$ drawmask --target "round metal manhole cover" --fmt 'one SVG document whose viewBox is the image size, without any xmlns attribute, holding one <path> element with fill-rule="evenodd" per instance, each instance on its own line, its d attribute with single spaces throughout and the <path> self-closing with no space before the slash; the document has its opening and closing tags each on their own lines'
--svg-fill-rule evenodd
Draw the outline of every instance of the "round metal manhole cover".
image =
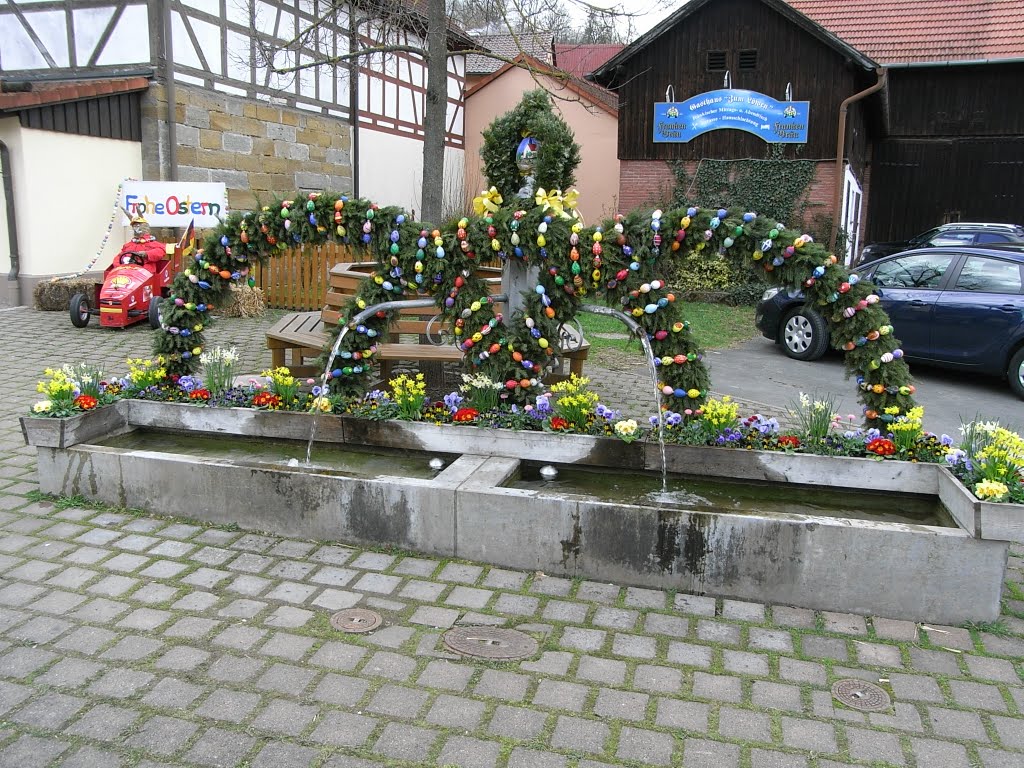
<svg viewBox="0 0 1024 768">
<path fill-rule="evenodd" d="M 517 660 L 531 657 L 538 651 L 538 643 L 534 638 L 520 631 L 493 627 L 457 627 L 446 632 L 443 637 L 444 645 L 450 650 L 463 655 L 493 660 Z"/>
<path fill-rule="evenodd" d="M 838 701 L 846 706 L 860 711 L 875 712 L 886 711 L 891 708 L 891 701 L 887 692 L 882 688 L 872 683 L 857 679 L 843 679 L 837 681 L 832 687 L 832 696 Z"/>
<path fill-rule="evenodd" d="M 331 625 L 337 630 L 348 633 L 366 633 L 378 628 L 382 623 L 382 617 L 374 611 L 358 608 L 352 608 L 335 613 L 330 620 Z"/>
</svg>

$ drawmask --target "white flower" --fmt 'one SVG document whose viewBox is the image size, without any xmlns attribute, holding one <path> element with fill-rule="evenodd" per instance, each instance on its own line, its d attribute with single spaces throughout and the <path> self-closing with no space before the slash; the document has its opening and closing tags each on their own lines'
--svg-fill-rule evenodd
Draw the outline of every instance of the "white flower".
<svg viewBox="0 0 1024 768">
<path fill-rule="evenodd" d="M 52 402 L 48 400 L 44 400 L 38 402 L 33 405 L 33 412 L 38 413 L 42 413 L 49 412 L 52 407 Z"/>
<path fill-rule="evenodd" d="M 628 437 L 633 436 L 637 433 L 638 425 L 636 421 L 632 419 L 627 420 L 620 420 L 614 424 L 614 430 L 617 435 L 621 437 Z"/>
</svg>

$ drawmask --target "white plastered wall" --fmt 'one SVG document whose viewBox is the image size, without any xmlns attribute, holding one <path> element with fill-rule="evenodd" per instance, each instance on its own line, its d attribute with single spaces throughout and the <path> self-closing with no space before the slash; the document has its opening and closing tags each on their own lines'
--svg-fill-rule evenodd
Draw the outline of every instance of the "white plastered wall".
<svg viewBox="0 0 1024 768">
<path fill-rule="evenodd" d="M 421 198 L 423 141 L 417 138 L 407 138 L 361 126 L 359 140 L 360 196 L 373 201 L 382 206 L 389 205 L 399 206 L 419 217 L 422 211 Z M 464 170 L 464 150 L 446 147 L 445 152 L 444 212 L 446 217 L 461 212 L 463 196 Z"/>
<path fill-rule="evenodd" d="M 10 150 L 19 246 L 21 283 L 35 282 L 39 279 L 82 271 L 96 258 L 92 271 L 102 271 L 131 234 L 118 216 L 102 254 L 95 258 L 111 218 L 119 183 L 126 178 L 142 178 L 141 143 L 81 136 L 56 132 L 22 128 L 16 118 L 0 120 L 0 137 Z M 6 254 L 6 269 L 11 267 L 5 232 L 0 254 Z M 23 287 L 21 301 L 25 304 L 31 303 L 31 292 L 27 296 Z"/>
</svg>

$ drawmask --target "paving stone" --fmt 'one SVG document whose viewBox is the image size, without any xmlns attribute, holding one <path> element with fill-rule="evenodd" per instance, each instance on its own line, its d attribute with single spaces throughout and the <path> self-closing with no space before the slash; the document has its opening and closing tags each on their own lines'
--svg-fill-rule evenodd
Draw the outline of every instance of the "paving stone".
<svg viewBox="0 0 1024 768">
<path fill-rule="evenodd" d="M 70 736 L 80 736 L 103 741 L 113 741 L 119 738 L 139 717 L 140 713 L 132 709 L 104 704 L 98 704 L 83 715 L 65 731 Z"/>
<path fill-rule="evenodd" d="M 578 586 L 576 594 L 577 599 L 603 603 L 614 604 L 618 599 L 621 589 L 618 585 L 588 581 L 584 581 Z"/>
<path fill-rule="evenodd" d="M 0 605 L 10 606 L 15 607 L 25 605 L 42 596 L 47 590 L 40 586 L 21 583 L 12 583 L 0 589 Z"/>
<path fill-rule="evenodd" d="M 141 608 L 133 611 L 117 622 L 116 627 L 124 629 L 133 629 L 147 631 L 154 630 L 170 621 L 173 616 L 172 612 L 148 608 Z"/>
<path fill-rule="evenodd" d="M 895 698 L 907 701 L 917 701 L 939 703 L 943 702 L 943 695 L 936 682 L 933 678 L 924 676 L 895 673 L 890 675 L 890 682 Z"/>
<path fill-rule="evenodd" d="M 143 697 L 142 702 L 150 706 L 163 709 L 186 709 L 205 692 L 205 688 L 195 684 L 172 678 L 163 678 Z"/>
<path fill-rule="evenodd" d="M 898 668 L 903 668 L 902 653 L 900 647 L 885 644 L 855 641 L 854 646 L 858 662 L 863 665 Z"/>
<path fill-rule="evenodd" d="M 251 768 L 308 768 L 314 759 L 319 758 L 319 751 L 315 749 L 285 742 L 274 741 L 267 744 L 251 762 Z"/>
<path fill-rule="evenodd" d="M 411 639 L 415 634 L 415 630 L 411 628 L 397 625 L 390 625 L 376 631 L 365 637 L 366 642 L 377 646 L 393 648 L 399 648 Z"/>
<path fill-rule="evenodd" d="M 911 743 L 912 750 L 916 757 L 918 766 L 942 766 L 942 768 L 969 768 L 970 765 L 966 751 L 963 746 L 949 742 L 928 739 L 912 738 Z"/>
<path fill-rule="evenodd" d="M 95 579 L 100 575 L 97 572 L 76 566 L 72 566 L 65 569 L 47 580 L 46 584 L 58 587 L 72 589 L 79 589 Z"/>
<path fill-rule="evenodd" d="M 816 625 L 816 619 L 814 611 L 802 608 L 798 608 L 785 606 L 772 606 L 772 622 L 778 626 L 801 629 L 814 629 Z"/>
<path fill-rule="evenodd" d="M 213 662 L 207 670 L 207 676 L 218 681 L 233 683 L 241 683 L 252 679 L 261 672 L 265 665 L 262 661 L 250 658 L 246 658 L 229 655 L 224 655 Z"/>
<path fill-rule="evenodd" d="M 135 571 L 145 564 L 149 562 L 150 558 L 138 555 L 128 554 L 119 554 L 104 562 L 103 569 L 127 573 Z"/>
<path fill-rule="evenodd" d="M 1019 750 L 1024 749 L 1024 730 L 1019 719 L 997 716 L 992 716 L 991 721 L 995 728 L 999 740 L 1003 747 Z"/>
<path fill-rule="evenodd" d="M 801 713 L 802 707 L 800 689 L 796 686 L 764 681 L 754 681 L 752 688 L 751 703 L 755 706 L 771 709 L 775 709 Z"/>
<path fill-rule="evenodd" d="M 269 605 L 265 602 L 241 598 L 233 601 L 217 611 L 217 615 L 228 618 L 234 618 L 249 619 L 254 617 L 264 610 Z"/>
<path fill-rule="evenodd" d="M 763 650 L 784 653 L 792 653 L 794 649 L 792 636 L 790 632 L 783 630 L 775 630 L 758 627 L 751 627 L 748 634 L 748 647 L 755 650 Z"/>
<path fill-rule="evenodd" d="M 488 726 L 489 732 L 500 737 L 524 741 L 536 738 L 542 731 L 547 718 L 547 714 L 531 709 L 507 705 L 499 705 L 495 709 Z"/>
<path fill-rule="evenodd" d="M 15 568 L 9 571 L 5 576 L 9 579 L 15 579 L 21 581 L 28 581 L 35 582 L 44 580 L 50 574 L 54 571 L 60 568 L 60 564 L 36 560 L 30 560 Z"/>
<path fill-rule="evenodd" d="M 412 580 L 403 586 L 398 595 L 403 598 L 425 602 L 435 602 L 440 596 L 448 587 L 448 585 L 431 582 Z"/>
<path fill-rule="evenodd" d="M 271 586 L 274 582 L 269 579 L 249 574 L 237 577 L 225 586 L 224 589 L 230 592 L 251 597 L 257 597 Z"/>
<path fill-rule="evenodd" d="M 572 591 L 573 583 L 570 579 L 549 576 L 538 572 L 534 574 L 534 577 L 529 586 L 529 591 L 536 594 L 564 597 L 569 595 Z"/>
<path fill-rule="evenodd" d="M 321 547 L 308 557 L 314 561 L 336 565 L 341 565 L 347 562 L 355 552 L 352 548 L 331 545 Z"/>
<path fill-rule="evenodd" d="M 627 726 L 622 728 L 619 737 L 619 744 L 616 756 L 621 759 L 638 761 L 644 765 L 671 765 L 675 742 L 674 738 L 669 734 L 637 729 Z"/>
<path fill-rule="evenodd" d="M 220 565 L 231 559 L 235 554 L 233 551 L 217 547 L 204 547 L 190 556 L 190 559 L 210 566 Z"/>
<path fill-rule="evenodd" d="M 279 699 L 271 702 L 255 719 L 252 724 L 254 728 L 288 736 L 298 736 L 320 715 L 320 707 Z"/>
<path fill-rule="evenodd" d="M 1006 660 L 981 656 L 965 655 L 964 659 L 971 676 L 982 679 L 1004 682 L 1016 685 L 1021 685 L 1021 679 L 1012 663 Z"/>
<path fill-rule="evenodd" d="M 645 616 L 644 629 L 646 633 L 665 635 L 678 638 L 685 638 L 689 632 L 690 623 L 689 618 L 656 613 L 650 613 Z"/>
<path fill-rule="evenodd" d="M 297 629 L 304 626 L 313 618 L 314 613 L 308 610 L 298 608 L 291 606 L 281 606 L 264 619 L 263 623 L 269 626 L 291 629 Z"/>
<path fill-rule="evenodd" d="M 481 613 L 473 611 L 465 611 L 455 624 L 462 626 L 504 626 L 509 622 L 509 618 Z"/>
<path fill-rule="evenodd" d="M 583 711 L 590 692 L 590 687 L 580 684 L 563 681 L 546 680 L 542 679 L 539 683 L 533 698 L 533 704 L 536 706 L 579 713 Z"/>
<path fill-rule="evenodd" d="M 962 675 L 958 659 L 958 655 L 948 651 L 939 651 L 923 649 L 915 646 L 909 649 L 910 657 L 910 665 L 914 671 L 939 674 L 947 676 L 957 677 Z"/>
<path fill-rule="evenodd" d="M 164 541 L 146 552 L 152 556 L 162 557 L 183 558 L 191 552 L 196 549 L 196 545 L 180 541 Z"/>
<path fill-rule="evenodd" d="M 598 651 L 604 646 L 607 636 L 606 631 L 571 626 L 567 626 L 563 630 L 559 643 L 561 647 L 585 651 Z"/>
<path fill-rule="evenodd" d="M 868 716 L 872 725 L 896 729 L 916 733 L 924 733 L 924 727 L 919 712 L 916 707 L 910 704 L 901 702 L 894 702 L 894 714 L 873 713 Z"/>
<path fill-rule="evenodd" d="M 922 626 L 930 642 L 935 646 L 942 648 L 952 648 L 964 651 L 974 651 L 974 642 L 969 631 L 962 628 L 946 626 Z"/>
<path fill-rule="evenodd" d="M 766 714 L 727 707 L 722 707 L 719 714 L 719 732 L 721 736 L 735 740 L 772 743 L 771 729 L 771 717 Z"/>
<path fill-rule="evenodd" d="M 590 609 L 589 605 L 585 603 L 556 600 L 551 600 L 546 604 L 541 617 L 549 621 L 568 623 L 581 623 L 586 620 L 586 616 Z"/>
<path fill-rule="evenodd" d="M 783 657 L 779 657 L 779 674 L 782 679 L 797 682 L 804 682 L 821 686 L 825 685 L 827 677 L 825 667 L 818 663 Z"/>
<path fill-rule="evenodd" d="M 161 641 L 146 637 L 130 635 L 123 638 L 101 654 L 100 658 L 112 660 L 127 661 L 137 661 L 147 658 L 163 648 L 165 644 Z"/>
<path fill-rule="evenodd" d="M 22 735 L 19 739 L 0 750 L 0 768 L 43 768 L 51 763 L 60 755 L 67 751 L 71 745 L 61 741 L 28 735 Z"/>
<path fill-rule="evenodd" d="M 96 748 L 92 746 L 83 746 L 61 762 L 61 768 L 119 768 L 124 765 L 124 758 L 113 752 Z"/>
<path fill-rule="evenodd" d="M 49 692 L 41 695 L 17 711 L 6 716 L 7 720 L 34 728 L 52 731 L 57 730 L 86 706 L 86 699 L 55 692 Z"/>
<path fill-rule="evenodd" d="M 707 669 L 711 666 L 713 651 L 712 647 L 678 642 L 669 642 L 667 657 L 668 661 L 682 665 Z"/>
<path fill-rule="evenodd" d="M 210 695 L 196 710 L 197 715 L 217 720 L 238 723 L 247 718 L 260 702 L 260 698 L 258 694 L 222 689 L 216 689 Z"/>
<path fill-rule="evenodd" d="M 203 530 L 201 527 L 183 523 L 173 523 L 162 530 L 160 536 L 177 539 L 190 539 L 198 533 Z"/>
<path fill-rule="evenodd" d="M 144 533 L 151 533 L 158 530 L 168 524 L 165 521 L 154 518 L 138 518 L 122 526 L 122 530 Z"/>
<path fill-rule="evenodd" d="M 397 723 L 388 723 L 373 748 L 373 752 L 395 759 L 416 762 L 422 762 L 431 750 L 439 735 L 436 731 Z"/>
<path fill-rule="evenodd" d="M 8 638 L 36 644 L 42 644 L 47 643 L 63 634 L 71 628 L 73 624 L 51 616 L 35 617 L 7 632 Z"/>
<path fill-rule="evenodd" d="M 658 610 L 664 610 L 666 603 L 666 592 L 662 590 L 637 587 L 627 587 L 624 602 L 628 606 L 639 608 Z"/>
<path fill-rule="evenodd" d="M 361 674 L 371 676 L 381 677 L 400 682 L 407 680 L 416 669 L 417 663 L 413 658 L 390 652 L 376 652 L 363 667 Z"/>
<path fill-rule="evenodd" d="M 150 583 L 142 586 L 132 594 L 132 600 L 138 602 L 149 604 L 160 604 L 168 602 L 176 596 L 178 589 L 167 585 Z"/>
<path fill-rule="evenodd" d="M 195 536 L 195 541 L 208 544 L 219 545 L 225 545 L 233 541 L 238 538 L 239 534 L 234 532 L 214 529 L 207 529 Z"/>
<path fill-rule="evenodd" d="M 212 656 L 209 652 L 187 646 L 175 646 L 154 663 L 154 667 L 174 671 L 191 671 L 206 662 Z"/>
<path fill-rule="evenodd" d="M 318 567 L 313 564 L 289 560 L 277 563 L 269 568 L 265 575 L 274 578 L 279 578 L 294 581 L 298 581 L 304 579 Z"/>
<path fill-rule="evenodd" d="M 455 586 L 446 598 L 445 604 L 474 609 L 481 609 L 485 606 L 494 593 L 490 590 L 462 586 Z"/>
<path fill-rule="evenodd" d="M 683 758 L 683 764 L 688 768 L 735 768 L 739 765 L 740 749 L 735 745 L 716 742 L 703 739 L 687 738 L 684 743 Z"/>
<path fill-rule="evenodd" d="M 722 609 L 721 614 L 723 618 L 759 623 L 765 622 L 765 604 L 727 599 L 722 601 Z"/>
<path fill-rule="evenodd" d="M 64 616 L 87 600 L 85 596 L 58 590 L 54 590 L 27 606 L 33 610 L 45 613 L 50 613 L 55 615 Z"/>
<path fill-rule="evenodd" d="M 760 749 L 755 748 L 751 750 L 751 768 L 807 768 L 808 764 L 808 759 L 804 756 Z"/>
<path fill-rule="evenodd" d="M 172 624 L 163 634 L 168 637 L 180 637 L 192 639 L 204 638 L 216 630 L 223 622 L 201 617 L 185 617 Z"/>
<path fill-rule="evenodd" d="M 639 611 L 617 608 L 601 606 L 596 609 L 594 615 L 591 620 L 592 625 L 623 630 L 630 630 L 635 627 L 639 618 Z"/>
<path fill-rule="evenodd" d="M 974 710 L 978 709 L 999 712 L 1007 712 L 1007 706 L 999 688 L 993 685 L 965 681 L 951 680 L 949 685 L 954 701 L 961 707 Z"/>
<path fill-rule="evenodd" d="M 348 671 L 354 669 L 366 654 L 367 649 L 346 642 L 326 642 L 314 655 L 310 660 L 311 664 L 338 670 Z"/>
<path fill-rule="evenodd" d="M 447 690 L 458 691 L 464 691 L 474 672 L 471 666 L 453 663 L 446 660 L 433 660 L 428 663 L 416 681 L 418 685 Z"/>
<path fill-rule="evenodd" d="M 867 626 L 865 618 L 856 614 L 821 611 L 825 631 L 844 634 L 859 635 L 867 635 Z"/>
<path fill-rule="evenodd" d="M 549 752 L 543 752 L 523 747 L 517 747 L 510 753 L 508 768 L 566 768 L 568 759 L 564 756 Z"/>
<path fill-rule="evenodd" d="M 849 747 L 850 757 L 866 762 L 878 761 L 890 765 L 902 766 L 906 764 L 898 735 L 887 733 L 856 728 L 848 727 L 846 731 Z"/>
<path fill-rule="evenodd" d="M 578 679 L 613 685 L 623 685 L 625 678 L 626 664 L 620 661 L 590 656 L 582 656 L 580 660 L 576 675 Z"/>
<path fill-rule="evenodd" d="M 537 672 L 546 675 L 565 676 L 574 658 L 571 653 L 555 651 L 546 651 L 541 654 L 540 658 L 532 661 L 525 661 L 520 664 L 520 668 L 525 671 Z"/>
<path fill-rule="evenodd" d="M 737 677 L 709 674 L 701 672 L 695 672 L 693 678 L 693 695 L 696 697 L 736 703 L 742 700 L 742 680 Z"/>
<path fill-rule="evenodd" d="M 551 746 L 557 749 L 562 749 L 601 754 L 604 750 L 604 745 L 610 734 L 608 726 L 604 723 L 567 716 L 559 716 L 551 738 Z"/>
<path fill-rule="evenodd" d="M 103 546 L 108 544 L 122 536 L 121 532 L 99 529 L 92 529 L 77 537 L 74 541 L 84 544 L 90 545 Z"/>
<path fill-rule="evenodd" d="M 657 654 L 657 644 L 655 638 L 617 633 L 613 636 L 612 653 L 616 655 L 642 659 L 654 659 Z"/>
<path fill-rule="evenodd" d="M 781 723 L 783 742 L 787 747 L 828 754 L 835 753 L 838 749 L 834 725 L 827 723 L 798 718 L 782 717 Z"/>
<path fill-rule="evenodd" d="M 197 725 L 180 719 L 160 715 L 156 715 L 144 723 L 140 729 L 128 738 L 125 742 L 127 746 L 148 751 L 163 756 L 170 756 L 179 750 L 192 736 L 198 729 Z"/>
<path fill-rule="evenodd" d="M 366 570 L 382 571 L 385 570 L 395 562 L 396 557 L 381 553 L 367 552 L 363 552 L 348 564 L 354 568 Z"/>
<path fill-rule="evenodd" d="M 254 738 L 235 732 L 223 730 L 219 728 L 210 728 L 199 738 L 185 756 L 189 760 L 204 766 L 213 766 L 217 768 L 230 768 L 239 764 L 244 756 L 251 751 L 256 742 Z"/>
<path fill-rule="evenodd" d="M 453 626 L 459 617 L 459 611 L 452 609 L 447 609 L 434 606 L 419 606 L 409 619 L 409 623 L 447 629 Z"/>
<path fill-rule="evenodd" d="M 723 664 L 726 671 L 738 674 L 765 676 L 769 674 L 768 658 L 760 654 L 724 649 L 723 654 Z"/>
<path fill-rule="evenodd" d="M 253 574 L 261 573 L 271 566 L 275 561 L 273 558 L 261 555 L 250 553 L 243 553 L 238 555 L 225 566 L 229 570 Z"/>
<path fill-rule="evenodd" d="M 279 542 L 276 538 L 254 534 L 246 534 L 231 543 L 231 548 L 256 552 L 264 552 Z"/>
<path fill-rule="evenodd" d="M 61 688 L 78 688 L 101 673 L 106 667 L 102 664 L 89 660 L 73 658 L 65 658 L 53 665 L 43 674 L 33 679 L 36 684 Z M 3 697 L 0 693 L 0 711 L 2 711 Z"/>
<path fill-rule="evenodd" d="M 17 647 L 0 658 L 0 669 L 5 677 L 20 679 L 25 678 L 56 660 L 59 656 L 49 651 L 35 647 Z"/>
<path fill-rule="evenodd" d="M 392 573 L 413 576 L 430 577 L 434 572 L 438 565 L 438 561 L 429 559 L 410 557 L 404 557 L 391 569 Z"/>
<path fill-rule="evenodd" d="M 677 593 L 674 600 L 674 604 L 676 609 L 683 613 L 693 615 L 711 617 L 715 616 L 717 608 L 715 599 L 710 597 Z"/>
<path fill-rule="evenodd" d="M 154 537 L 133 534 L 124 537 L 112 543 L 115 548 L 136 552 L 141 552 L 160 542 Z"/>
<path fill-rule="evenodd" d="M 871 619 L 876 637 L 904 642 L 916 643 L 918 639 L 918 626 L 915 622 L 877 617 Z"/>
<path fill-rule="evenodd" d="M 679 693 L 682 683 L 682 674 L 680 670 L 666 667 L 641 664 L 637 666 L 634 672 L 632 687 L 643 691 L 669 693 Z"/>
<path fill-rule="evenodd" d="M 504 593 L 499 595 L 492 606 L 491 610 L 497 613 L 516 616 L 534 616 L 539 606 L 539 599 L 531 596 Z"/>
<path fill-rule="evenodd" d="M 323 566 L 309 577 L 310 582 L 336 587 L 346 586 L 352 579 L 359 575 L 357 571 L 349 569 L 330 566 Z"/>
<path fill-rule="evenodd" d="M 311 698 L 325 703 L 354 708 L 362 699 L 369 687 L 369 682 L 360 678 L 328 673 L 320 682 L 310 695 Z"/>
<path fill-rule="evenodd" d="M 103 578 L 86 588 L 87 592 L 108 597 L 117 597 L 123 595 L 140 583 L 138 579 L 122 576 L 111 575 Z"/>
<path fill-rule="evenodd" d="M 436 577 L 440 581 L 455 582 L 465 584 L 475 584 L 479 578 L 484 569 L 479 566 L 455 563 L 447 563 Z"/>
<path fill-rule="evenodd" d="M 263 596 L 267 599 L 299 604 L 305 603 L 311 596 L 319 590 L 319 587 L 297 582 L 286 581 L 279 584 Z"/>
<path fill-rule="evenodd" d="M 812 690 L 811 695 L 811 713 L 820 719 L 842 721 L 858 724 L 867 724 L 867 718 L 863 713 L 837 705 L 830 691 Z"/>
<path fill-rule="evenodd" d="M 484 702 L 443 694 L 437 697 L 425 717 L 426 721 L 433 724 L 468 731 L 476 730 L 482 718 L 486 706 Z"/>
<path fill-rule="evenodd" d="M 263 639 L 268 631 L 254 627 L 235 625 L 214 636 L 211 641 L 213 645 L 227 647 L 243 651 L 250 649 Z"/>
<path fill-rule="evenodd" d="M 1013 753 L 994 750 L 986 748 L 979 748 L 978 753 L 984 768 L 1019 768 L 1021 756 L 1020 753 Z"/>
<path fill-rule="evenodd" d="M 490 669 L 485 669 L 474 688 L 475 695 L 501 699 L 506 701 L 517 702 L 524 700 L 531 680 L 528 676 L 514 673 Z"/>
<path fill-rule="evenodd" d="M 377 573 L 365 573 L 351 588 L 356 591 L 369 592 L 383 594 L 391 594 L 398 587 L 401 582 L 401 578 L 394 576 Z"/>
<path fill-rule="evenodd" d="M 981 633 L 981 643 L 987 653 L 1000 656 L 1005 656 L 1014 659 L 1024 658 L 1024 638 L 1015 637 L 1011 635 L 996 635 L 988 633 Z"/>
<path fill-rule="evenodd" d="M 96 564 L 111 554 L 109 550 L 85 546 L 87 547 L 80 547 L 74 551 L 62 556 L 66 561 L 82 565 Z"/>
<path fill-rule="evenodd" d="M 467 736 L 451 736 L 445 743 L 437 759 L 437 765 L 452 766 L 456 768 L 492 768 L 496 765 L 501 747 L 498 743 L 485 741 Z"/>
<path fill-rule="evenodd" d="M 717 644 L 734 645 L 740 645 L 741 629 L 739 625 L 706 619 L 698 620 L 697 629 L 697 636 L 700 640 Z"/>
<path fill-rule="evenodd" d="M 698 702 L 677 700 L 679 699 L 659 698 L 657 704 L 655 723 L 660 726 L 694 732 L 704 733 L 708 731 L 709 722 L 709 706 Z"/>
<path fill-rule="evenodd" d="M 262 690 L 275 691 L 300 697 L 305 690 L 316 676 L 316 671 L 282 663 L 278 663 L 271 666 L 256 682 L 256 687 Z"/>
<path fill-rule="evenodd" d="M 429 693 L 399 686 L 389 684 L 380 688 L 373 697 L 367 707 L 367 711 L 388 716 L 410 719 L 417 719 L 429 697 Z"/>
<path fill-rule="evenodd" d="M 829 659 L 844 662 L 849 661 L 849 651 L 847 641 L 843 639 L 808 635 L 804 635 L 800 637 L 803 654 L 815 658 Z"/>
<path fill-rule="evenodd" d="M 122 668 L 116 668 L 108 671 L 88 687 L 88 692 L 96 695 L 122 699 L 131 697 L 144 688 L 156 677 L 151 673 Z"/>
<path fill-rule="evenodd" d="M 603 718 L 609 718 L 639 722 L 643 722 L 646 718 L 646 708 L 650 697 L 646 694 L 640 693 L 633 693 L 604 688 L 600 688 L 594 707 L 594 713 Z"/>
</svg>

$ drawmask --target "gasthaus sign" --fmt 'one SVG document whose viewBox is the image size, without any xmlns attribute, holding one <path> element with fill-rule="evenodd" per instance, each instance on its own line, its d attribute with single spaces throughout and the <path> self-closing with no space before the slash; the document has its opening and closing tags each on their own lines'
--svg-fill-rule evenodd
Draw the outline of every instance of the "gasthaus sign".
<svg viewBox="0 0 1024 768">
<path fill-rule="evenodd" d="M 196 227 L 214 227 L 228 213 L 226 187 L 224 183 L 184 182 L 128 181 L 124 183 L 121 208 L 129 214 L 141 214 L 152 227 L 186 227 L 194 219 Z"/>
<path fill-rule="evenodd" d="M 653 142 L 658 143 L 674 142 L 685 143 L 707 132 L 723 129 L 741 130 L 753 134 L 770 143 L 806 143 L 808 130 L 809 101 L 778 101 L 767 95 L 752 91 L 736 89 L 724 89 L 700 94 L 682 102 L 660 102 L 655 104 Z"/>
</svg>

